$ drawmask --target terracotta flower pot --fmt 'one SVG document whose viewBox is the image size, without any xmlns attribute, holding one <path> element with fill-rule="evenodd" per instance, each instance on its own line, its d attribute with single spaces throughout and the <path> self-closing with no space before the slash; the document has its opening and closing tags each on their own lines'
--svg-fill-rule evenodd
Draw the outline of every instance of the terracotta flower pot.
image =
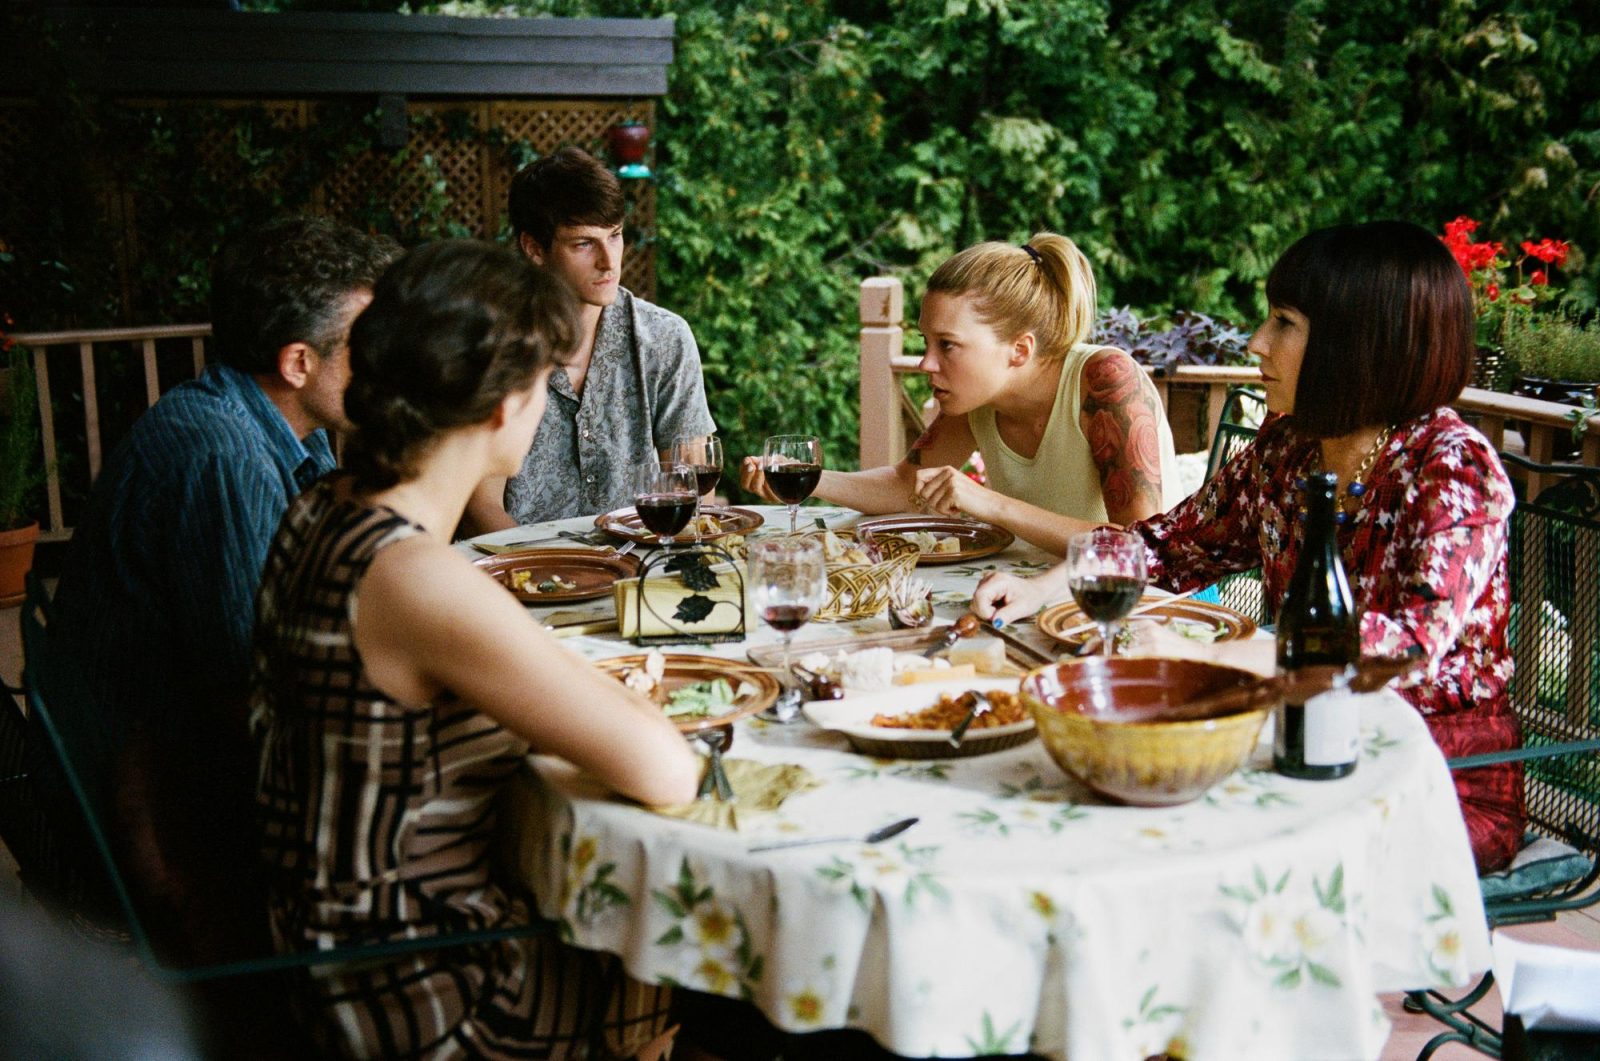
<svg viewBox="0 0 1600 1061">
<path fill-rule="evenodd" d="M 36 522 L 23 527 L 0 531 L 0 607 L 13 607 L 23 602 L 25 595 L 25 578 L 31 568 L 36 544 L 40 534 L 40 527 Z"/>
</svg>

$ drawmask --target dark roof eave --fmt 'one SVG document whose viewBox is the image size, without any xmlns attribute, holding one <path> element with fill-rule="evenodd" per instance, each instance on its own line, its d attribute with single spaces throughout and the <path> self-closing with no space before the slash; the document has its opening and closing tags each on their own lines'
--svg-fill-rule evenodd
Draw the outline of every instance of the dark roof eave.
<svg viewBox="0 0 1600 1061">
<path fill-rule="evenodd" d="M 55 8 L 46 13 L 66 51 L 72 73 L 86 88 L 114 95 L 300 96 L 398 94 L 443 97 L 647 97 L 664 95 L 673 52 L 674 22 L 666 19 L 491 19 L 339 13 L 258 14 L 208 10 Z"/>
</svg>

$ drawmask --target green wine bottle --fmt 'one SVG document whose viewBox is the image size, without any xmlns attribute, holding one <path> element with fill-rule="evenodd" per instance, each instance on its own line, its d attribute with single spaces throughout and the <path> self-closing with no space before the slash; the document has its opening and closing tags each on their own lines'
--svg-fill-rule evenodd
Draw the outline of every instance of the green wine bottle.
<svg viewBox="0 0 1600 1061">
<path fill-rule="evenodd" d="M 1277 625 L 1277 666 L 1286 676 L 1307 668 L 1331 668 L 1333 689 L 1300 701 L 1287 697 L 1276 711 L 1273 767 L 1289 777 L 1312 780 L 1331 780 L 1348 775 L 1355 769 L 1359 751 L 1358 696 L 1346 688 L 1360 661 L 1360 618 L 1354 606 L 1336 535 L 1335 502 L 1338 479 L 1331 472 L 1310 475 L 1303 484 L 1306 512 L 1303 544 L 1280 610 Z"/>
</svg>

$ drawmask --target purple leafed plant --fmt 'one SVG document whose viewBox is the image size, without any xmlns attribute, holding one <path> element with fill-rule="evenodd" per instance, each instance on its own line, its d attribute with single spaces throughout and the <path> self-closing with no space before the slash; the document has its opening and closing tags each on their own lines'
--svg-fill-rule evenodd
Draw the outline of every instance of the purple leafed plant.
<svg viewBox="0 0 1600 1061">
<path fill-rule="evenodd" d="M 1126 349 L 1135 359 L 1161 375 L 1180 365 L 1239 365 L 1252 363 L 1246 348 L 1249 334 L 1228 322 L 1195 312 L 1180 310 L 1170 316 L 1141 319 L 1128 306 L 1105 311 L 1096 321 L 1091 337 L 1094 343 Z"/>
</svg>

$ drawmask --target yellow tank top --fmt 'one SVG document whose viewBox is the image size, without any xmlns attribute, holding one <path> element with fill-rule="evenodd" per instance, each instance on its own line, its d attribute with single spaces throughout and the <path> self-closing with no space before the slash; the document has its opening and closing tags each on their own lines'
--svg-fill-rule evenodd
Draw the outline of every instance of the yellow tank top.
<svg viewBox="0 0 1600 1061">
<path fill-rule="evenodd" d="M 1080 385 L 1081 370 L 1090 356 L 1104 347 L 1078 343 L 1065 356 L 1054 405 L 1035 457 L 1025 459 L 1007 446 L 999 435 L 992 406 L 981 407 L 968 414 L 968 421 L 983 458 L 990 489 L 1067 517 L 1096 521 L 1108 520 L 1098 473 L 1088 441 L 1080 425 L 1081 394 Z M 1171 429 L 1164 415 L 1157 418 L 1164 510 L 1181 500 Z M 1159 409 L 1159 397 L 1150 378 L 1141 371 L 1140 386 Z"/>
</svg>

